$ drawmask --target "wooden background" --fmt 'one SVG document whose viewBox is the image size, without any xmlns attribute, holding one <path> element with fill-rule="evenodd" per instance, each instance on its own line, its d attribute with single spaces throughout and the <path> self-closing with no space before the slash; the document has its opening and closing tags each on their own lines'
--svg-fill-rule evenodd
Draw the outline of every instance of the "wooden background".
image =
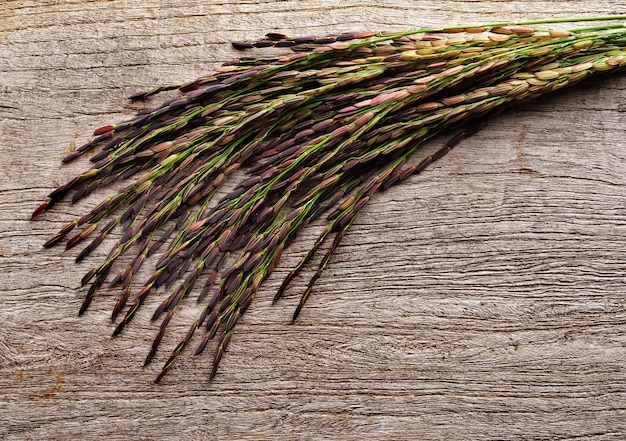
<svg viewBox="0 0 626 441">
<path fill-rule="evenodd" d="M 240 323 L 215 382 L 208 384 L 211 356 L 185 356 L 159 386 L 151 383 L 165 358 L 196 312 L 190 303 L 151 367 L 140 367 L 158 326 L 148 320 L 157 295 L 120 338 L 111 339 L 110 312 L 118 292 L 103 291 L 83 318 L 76 315 L 84 294 L 78 286 L 83 273 L 98 259 L 75 266 L 75 253 L 42 249 L 41 244 L 63 224 L 97 202 L 94 198 L 77 207 L 64 204 L 34 223 L 28 216 L 48 192 L 86 167 L 86 162 L 60 167 L 62 157 L 89 138 L 93 128 L 128 118 L 139 108 L 124 97 L 154 85 L 193 79 L 220 62 L 237 57 L 229 41 L 262 37 L 268 30 L 303 35 L 352 30 L 374 30 L 589 14 L 626 13 L 623 1 L 443 1 L 207 1 L 1 0 L 0 15 L 0 440 L 107 439 L 276 439 L 415 440 L 542 439 L 626 440 L 626 74 L 610 76 L 509 112 L 419 176 L 374 198 L 350 231 L 296 324 L 289 321 L 305 282 L 300 278 L 275 307 L 270 302 L 281 278 L 312 242 L 313 231 L 294 244 Z"/>
</svg>

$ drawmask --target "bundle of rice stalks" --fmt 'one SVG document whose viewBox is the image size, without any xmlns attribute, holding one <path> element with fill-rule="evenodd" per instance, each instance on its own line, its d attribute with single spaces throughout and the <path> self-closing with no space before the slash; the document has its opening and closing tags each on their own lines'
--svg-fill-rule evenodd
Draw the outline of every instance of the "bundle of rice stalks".
<svg viewBox="0 0 626 441">
<path fill-rule="evenodd" d="M 484 122 L 512 105 L 573 85 L 589 77 L 615 71 L 626 66 L 626 26 L 620 22 L 567 30 L 542 29 L 533 26 L 557 21 L 545 21 L 424 29 L 395 33 L 347 33 L 318 37 L 291 38 L 274 32 L 261 41 L 233 43 L 236 48 L 288 47 L 289 54 L 245 57 L 221 66 L 197 80 L 135 94 L 131 99 L 141 100 L 165 90 L 180 89 L 180 96 L 138 113 L 133 119 L 97 129 L 92 140 L 62 160 L 67 163 L 95 150 L 91 168 L 50 193 L 45 202 L 34 211 L 33 218 L 68 196 L 74 202 L 121 179 L 129 182 L 86 214 L 68 223 L 44 245 L 49 248 L 63 241 L 68 249 L 87 242 L 75 259 L 83 260 L 117 227 L 123 232 L 105 259 L 83 276 L 82 285 L 89 285 L 80 313 L 84 313 L 110 275 L 110 285 L 122 287 L 111 317 L 117 323 L 113 335 L 120 334 L 148 297 L 164 285 L 168 293 L 151 317 L 162 322 L 145 362 L 151 362 L 174 314 L 193 293 L 203 308 L 154 381 L 159 382 L 200 328 L 203 332 L 194 354 L 201 354 L 211 339 L 218 337 L 210 379 L 214 377 L 237 323 L 255 297 L 260 284 L 272 273 L 284 250 L 311 221 L 323 219 L 325 227 L 311 249 L 289 273 L 273 300 L 278 300 L 290 282 L 320 249 L 326 249 L 292 317 L 296 319 L 350 225 L 373 194 L 423 170 L 462 140 L 484 126 Z M 408 160 L 425 142 L 442 133 L 452 138 L 437 152 L 414 164 Z M 148 256 L 159 253 L 154 272 L 137 292 L 131 293 L 131 282 Z M 240 169 L 247 175 L 219 202 L 212 199 L 228 177 Z M 131 252 L 134 257 L 128 266 L 111 275 L 115 261 Z M 625 20 L 626 16 L 561 20 L 557 22 Z"/>
</svg>

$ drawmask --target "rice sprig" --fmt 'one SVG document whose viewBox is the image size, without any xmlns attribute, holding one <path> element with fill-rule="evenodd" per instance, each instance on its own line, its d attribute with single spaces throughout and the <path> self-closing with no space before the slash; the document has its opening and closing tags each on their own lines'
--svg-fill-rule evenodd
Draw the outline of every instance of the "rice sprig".
<svg viewBox="0 0 626 441">
<path fill-rule="evenodd" d="M 405 32 L 353 32 L 317 37 L 291 37 L 273 32 L 257 42 L 234 42 L 235 49 L 276 47 L 290 50 L 282 55 L 248 56 L 226 63 L 194 81 L 156 88 L 130 97 L 139 101 L 164 91 L 178 89 L 181 94 L 155 108 L 142 110 L 133 119 L 94 130 L 94 139 L 64 158 L 64 164 L 99 149 L 90 159 L 92 167 L 50 193 L 32 215 L 33 219 L 70 195 L 72 204 L 120 180 L 128 183 L 84 215 L 64 225 L 44 246 L 48 248 L 64 241 L 67 249 L 83 245 L 75 261 L 86 259 L 116 227 L 123 231 L 105 259 L 85 274 L 81 284 L 89 287 L 79 313 L 83 314 L 105 282 L 122 290 L 112 310 L 116 336 L 125 328 L 148 297 L 164 286 L 167 292 L 151 319 L 162 321 L 144 364 L 151 362 L 177 309 L 194 293 L 202 308 L 183 339 L 176 345 L 155 381 L 159 383 L 200 328 L 203 333 L 194 353 L 199 356 L 214 337 L 218 339 L 209 379 L 213 379 L 239 320 L 254 299 L 260 285 L 274 270 L 284 251 L 312 221 L 323 219 L 325 226 L 307 254 L 291 269 L 273 299 L 278 301 L 296 275 L 312 261 L 318 251 L 327 247 L 292 316 L 295 321 L 346 233 L 372 195 L 418 173 L 508 107 L 575 84 L 591 76 L 613 72 L 626 67 L 626 26 L 622 23 L 608 23 L 570 30 L 535 28 L 539 24 L 626 20 L 626 15 L 421 29 Z M 441 134 L 451 137 L 438 151 L 411 165 L 411 159 L 424 143 Z M 135 294 L 130 287 L 144 262 L 157 253 L 158 260 L 151 276 Z M 218 202 L 213 200 L 225 181 L 240 169 L 246 176 Z M 120 256 L 134 255 L 129 264 L 108 279 Z"/>
</svg>

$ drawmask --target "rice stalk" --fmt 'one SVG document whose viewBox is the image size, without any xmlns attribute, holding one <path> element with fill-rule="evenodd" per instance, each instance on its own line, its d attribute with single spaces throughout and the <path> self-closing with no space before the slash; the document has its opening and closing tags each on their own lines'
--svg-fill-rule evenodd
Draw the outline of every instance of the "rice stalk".
<svg viewBox="0 0 626 441">
<path fill-rule="evenodd" d="M 143 110 L 130 120 L 97 128 L 93 139 L 62 160 L 65 164 L 91 152 L 92 167 L 51 192 L 33 214 L 33 219 L 67 197 L 74 204 L 94 192 L 121 180 L 127 184 L 87 213 L 67 223 L 43 245 L 49 248 L 64 241 L 68 250 L 90 239 L 77 254 L 76 261 L 85 260 L 115 228 L 122 232 L 105 259 L 85 274 L 81 284 L 89 286 L 79 313 L 83 315 L 105 282 L 122 290 L 112 310 L 115 335 L 121 333 L 149 297 L 163 286 L 167 291 L 151 318 L 162 321 L 144 363 L 154 360 L 169 324 L 193 292 L 202 307 L 183 339 L 173 349 L 156 381 L 169 371 L 199 329 L 203 334 L 194 354 L 201 355 L 212 338 L 218 340 L 209 377 L 213 379 L 238 322 L 252 302 L 261 284 L 273 272 L 283 252 L 313 220 L 322 220 L 326 225 L 310 250 L 288 274 L 273 299 L 278 301 L 296 275 L 326 248 L 291 317 L 296 320 L 355 219 L 374 194 L 417 174 L 509 107 L 576 84 L 592 76 L 614 72 L 626 66 L 626 37 L 625 16 L 603 17 L 419 29 L 405 32 L 353 32 L 317 37 L 291 37 L 273 32 L 257 42 L 233 42 L 235 49 L 282 47 L 290 52 L 269 56 L 247 56 L 223 65 L 197 80 L 136 93 L 131 99 L 142 100 L 167 90 L 179 89 L 180 95 L 156 107 Z M 435 153 L 412 165 L 411 159 L 424 143 L 440 135 L 454 135 Z M 131 288 L 143 263 L 154 254 L 159 255 L 153 273 L 134 294 Z M 583 21 L 610 22 L 567 30 L 543 29 L 534 26 Z M 212 200 L 228 179 L 241 169 L 246 176 L 219 201 Z M 129 254 L 131 261 L 108 280 L 117 260 Z"/>
</svg>

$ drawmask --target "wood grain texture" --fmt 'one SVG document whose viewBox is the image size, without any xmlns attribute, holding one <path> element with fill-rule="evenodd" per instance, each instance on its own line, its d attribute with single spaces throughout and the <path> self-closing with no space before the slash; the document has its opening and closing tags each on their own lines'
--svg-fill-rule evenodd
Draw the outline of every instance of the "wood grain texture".
<svg viewBox="0 0 626 441">
<path fill-rule="evenodd" d="M 125 97 L 150 86 L 193 79 L 219 63 L 237 57 L 228 41 L 259 38 L 268 30 L 303 35 L 350 30 L 404 29 L 421 26 L 587 14 L 626 13 L 622 1 L 352 1 L 146 1 L 16 0 L 0 2 L 0 439 L 175 439 L 292 440 L 539 439 L 626 440 L 626 192 L 626 75 L 600 78 L 569 91 L 509 111 L 422 174 L 375 197 L 354 224 L 295 325 L 289 322 L 306 278 L 297 279 L 283 300 L 272 307 L 271 299 L 282 278 L 315 238 L 313 228 L 291 247 L 239 325 L 216 380 L 208 384 L 211 356 L 185 356 L 159 386 L 151 383 L 167 354 L 197 312 L 190 303 L 167 335 L 155 364 L 140 368 L 158 326 L 148 318 L 159 301 L 155 296 L 120 338 L 111 338 L 110 312 L 117 293 L 104 291 L 82 319 L 76 315 L 83 297 L 79 280 L 91 263 L 73 264 L 74 253 L 42 249 L 41 244 L 65 222 L 97 202 L 95 197 L 75 207 L 65 203 L 40 220 L 29 222 L 29 214 L 49 191 L 83 169 L 86 162 L 60 167 L 60 159 L 88 138 L 93 128 L 130 117 L 139 109 Z"/>
</svg>

